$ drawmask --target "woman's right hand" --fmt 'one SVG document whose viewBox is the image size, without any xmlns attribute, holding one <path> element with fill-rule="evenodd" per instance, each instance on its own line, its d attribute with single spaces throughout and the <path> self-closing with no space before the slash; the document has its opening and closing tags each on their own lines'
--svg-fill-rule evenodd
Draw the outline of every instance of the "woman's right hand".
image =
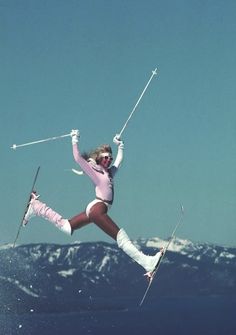
<svg viewBox="0 0 236 335">
<path fill-rule="evenodd" d="M 77 144 L 78 142 L 79 136 L 80 138 L 79 130 L 75 129 L 76 130 L 72 129 L 70 134 L 72 138 L 72 144 Z"/>
</svg>

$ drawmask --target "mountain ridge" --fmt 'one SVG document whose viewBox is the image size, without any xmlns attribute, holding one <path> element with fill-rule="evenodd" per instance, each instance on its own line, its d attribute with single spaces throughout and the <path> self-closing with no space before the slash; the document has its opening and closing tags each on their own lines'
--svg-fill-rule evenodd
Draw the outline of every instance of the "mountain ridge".
<svg viewBox="0 0 236 335">
<path fill-rule="evenodd" d="M 1 309 L 8 312 L 33 309 L 38 311 L 53 310 L 68 310 L 73 306 L 77 308 L 88 305 L 90 296 L 94 299 L 108 299 L 113 296 L 114 304 L 122 296 L 138 299 L 146 286 L 146 282 L 143 276 L 144 272 L 142 268 L 136 264 L 113 243 L 103 242 L 81 242 L 63 245 L 43 243 L 19 245 L 13 249 L 10 245 L 0 249 L 0 291 L 2 302 Z M 152 286 L 152 296 L 172 297 L 181 296 L 236 296 L 236 248 L 229 248 L 206 243 L 195 243 L 191 241 L 176 238 L 167 252 Z M 155 250 L 167 242 L 158 238 L 142 239 L 133 242 L 147 254 L 155 254 Z M 50 301 L 56 302 L 52 305 Z"/>
</svg>

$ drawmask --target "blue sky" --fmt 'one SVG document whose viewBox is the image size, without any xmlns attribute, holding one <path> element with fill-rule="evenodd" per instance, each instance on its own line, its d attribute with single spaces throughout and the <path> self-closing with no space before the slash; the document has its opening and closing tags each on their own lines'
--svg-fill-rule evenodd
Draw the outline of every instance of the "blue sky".
<svg viewBox="0 0 236 335">
<path fill-rule="evenodd" d="M 111 143 L 113 137 L 122 127 L 154 69 L 158 67 L 158 75 L 153 80 L 123 135 L 125 146 L 125 159 L 116 181 L 116 198 L 110 214 L 120 227 L 124 228 L 132 238 L 159 236 L 164 239 L 169 236 L 178 219 L 180 202 L 185 206 L 185 220 L 178 232 L 179 237 L 194 240 L 235 246 L 236 226 L 236 179 L 235 175 L 236 83 L 235 63 L 236 1 L 138 0 L 117 1 L 111 0 L 87 1 L 64 0 L 26 1 L 0 0 L 1 78 L 0 84 L 1 134 L 1 198 L 0 243 L 12 243 L 15 237 L 36 168 L 41 166 L 37 187 L 42 199 L 67 218 L 80 212 L 94 196 L 93 187 L 88 178 L 75 175 L 67 170 L 77 167 L 73 161 L 70 138 L 11 150 L 12 145 L 69 133 L 71 129 L 78 128 L 81 134 L 81 150 L 91 149 L 102 143 Z M 93 225 L 76 232 L 71 239 L 64 235 L 47 222 L 37 218 L 32 220 L 27 228 L 21 231 L 19 243 L 43 242 L 68 243 L 76 241 L 110 240 Z"/>
</svg>

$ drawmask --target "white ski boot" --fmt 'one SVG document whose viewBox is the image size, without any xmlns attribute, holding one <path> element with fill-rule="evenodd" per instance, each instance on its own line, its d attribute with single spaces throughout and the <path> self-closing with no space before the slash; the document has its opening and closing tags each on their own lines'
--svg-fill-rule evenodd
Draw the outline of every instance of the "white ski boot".
<svg viewBox="0 0 236 335">
<path fill-rule="evenodd" d="M 21 225 L 26 226 L 28 222 L 32 217 L 36 216 L 35 211 L 34 213 L 34 209 L 32 205 L 34 201 L 38 199 L 40 196 L 41 195 L 37 195 L 36 192 L 32 192 L 31 194 L 31 198 L 28 205 L 27 209 L 24 216 L 23 223 L 23 224 Z"/>
<path fill-rule="evenodd" d="M 117 236 L 117 243 L 120 248 L 129 256 L 146 270 L 146 274 L 149 278 L 157 265 L 163 253 L 163 251 L 162 250 L 156 253 L 156 255 L 152 256 L 146 255 L 136 248 L 136 247 L 131 241 L 126 233 L 122 228 L 118 233 Z"/>
</svg>

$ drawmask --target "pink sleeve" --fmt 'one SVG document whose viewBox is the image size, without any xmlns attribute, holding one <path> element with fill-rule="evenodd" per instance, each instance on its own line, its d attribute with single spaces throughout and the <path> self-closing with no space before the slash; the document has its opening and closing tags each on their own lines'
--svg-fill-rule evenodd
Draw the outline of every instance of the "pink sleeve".
<svg viewBox="0 0 236 335">
<path fill-rule="evenodd" d="M 78 148 L 77 144 L 72 144 L 73 155 L 76 162 L 77 163 L 78 163 L 85 174 L 89 176 L 95 185 L 97 185 L 98 181 L 98 179 L 97 175 L 95 171 L 90 165 L 81 155 Z"/>
</svg>

